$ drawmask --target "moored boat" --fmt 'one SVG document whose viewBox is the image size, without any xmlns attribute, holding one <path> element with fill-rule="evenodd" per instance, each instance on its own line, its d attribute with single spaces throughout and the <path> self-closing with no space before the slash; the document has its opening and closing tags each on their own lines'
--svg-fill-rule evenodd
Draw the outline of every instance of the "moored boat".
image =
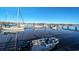
<svg viewBox="0 0 79 59">
<path fill-rule="evenodd" d="M 9 26 L 11 27 L 3 26 L 2 28 L 2 32 L 19 32 L 24 31 L 24 25 L 18 22 L 19 20 L 18 16 L 19 18 L 19 7 L 17 10 L 17 25 L 15 26 Z"/>
<path fill-rule="evenodd" d="M 54 37 L 49 37 L 51 38 L 43 38 L 35 40 L 32 41 L 32 51 L 47 51 L 52 49 L 56 47 L 55 46 L 59 43 L 59 39 L 58 39 Z"/>
</svg>

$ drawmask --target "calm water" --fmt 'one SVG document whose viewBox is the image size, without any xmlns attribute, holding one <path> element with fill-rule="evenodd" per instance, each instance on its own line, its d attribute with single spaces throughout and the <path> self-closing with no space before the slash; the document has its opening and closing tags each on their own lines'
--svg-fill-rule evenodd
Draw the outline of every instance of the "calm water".
<svg viewBox="0 0 79 59">
<path fill-rule="evenodd" d="M 79 50 L 79 32 L 66 30 L 57 30 L 47 29 L 33 30 L 31 29 L 27 29 L 23 32 L 16 33 L 18 34 L 17 44 L 17 48 L 20 47 L 25 47 L 25 46 L 30 44 L 28 43 L 32 41 L 31 40 L 40 38 L 45 37 L 49 37 L 53 36 L 59 39 L 60 42 L 59 43 L 54 49 L 51 50 L 54 51 L 52 50 L 57 51 L 74 51 L 72 50 L 76 51 L 74 50 Z M 0 36 L 0 50 L 1 50 L 3 49 L 1 48 L 5 46 L 4 50 L 5 48 L 14 47 L 12 46 L 10 45 L 13 44 L 15 45 L 15 43 L 10 43 L 8 42 L 12 42 L 16 41 L 16 34 L 14 33 L 3 34 L 1 31 Z M 74 29 L 72 26 L 71 29 Z"/>
<path fill-rule="evenodd" d="M 75 26 L 69 26 L 70 31 L 71 30 L 75 30 Z M 67 26 L 62 27 L 65 29 L 67 29 Z M 77 30 L 79 30 L 79 26 L 77 26 Z"/>
</svg>

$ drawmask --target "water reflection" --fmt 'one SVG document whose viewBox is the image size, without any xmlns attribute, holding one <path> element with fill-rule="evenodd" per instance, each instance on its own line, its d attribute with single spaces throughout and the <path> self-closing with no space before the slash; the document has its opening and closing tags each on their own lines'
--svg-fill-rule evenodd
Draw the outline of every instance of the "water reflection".
<svg viewBox="0 0 79 59">
<path fill-rule="evenodd" d="M 20 51 L 18 50 L 23 51 L 30 51 L 32 46 L 31 42 L 32 44 L 32 40 L 39 39 L 40 38 L 51 37 L 55 37 L 59 39 L 60 41 L 53 50 L 52 48 L 51 50 L 58 51 L 62 50 L 60 51 L 67 50 L 79 50 L 78 43 L 79 45 L 79 32 L 70 31 L 66 30 L 58 30 L 48 29 L 44 29 L 34 30 L 30 28 L 31 29 L 27 29 L 23 32 L 11 33 L 4 33 L 0 32 L 0 50 L 2 51 L 3 50 L 8 51 L 6 50 L 12 51 L 16 51 L 14 50 Z M 16 33 L 18 35 L 16 40 Z M 50 42 L 45 41 L 48 43 Z"/>
</svg>

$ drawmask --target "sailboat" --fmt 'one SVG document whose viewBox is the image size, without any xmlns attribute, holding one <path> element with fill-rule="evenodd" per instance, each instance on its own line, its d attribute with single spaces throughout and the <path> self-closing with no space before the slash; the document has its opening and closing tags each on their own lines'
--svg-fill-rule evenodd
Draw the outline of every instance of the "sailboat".
<svg viewBox="0 0 79 59">
<path fill-rule="evenodd" d="M 18 21 L 19 19 L 19 7 L 17 10 L 17 25 L 16 26 L 6 27 L 5 26 L 1 28 L 3 29 L 2 32 L 14 32 L 12 33 L 16 32 L 19 32 L 24 31 L 24 25 L 19 23 Z"/>
</svg>

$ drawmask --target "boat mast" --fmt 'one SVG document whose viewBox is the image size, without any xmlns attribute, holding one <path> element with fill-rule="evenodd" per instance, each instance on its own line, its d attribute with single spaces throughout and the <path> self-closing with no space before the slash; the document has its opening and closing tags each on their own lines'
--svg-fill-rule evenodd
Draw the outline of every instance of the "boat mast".
<svg viewBox="0 0 79 59">
<path fill-rule="evenodd" d="M 17 9 L 17 27 L 18 25 L 19 21 L 18 23 L 19 17 L 19 6 Z"/>
</svg>

